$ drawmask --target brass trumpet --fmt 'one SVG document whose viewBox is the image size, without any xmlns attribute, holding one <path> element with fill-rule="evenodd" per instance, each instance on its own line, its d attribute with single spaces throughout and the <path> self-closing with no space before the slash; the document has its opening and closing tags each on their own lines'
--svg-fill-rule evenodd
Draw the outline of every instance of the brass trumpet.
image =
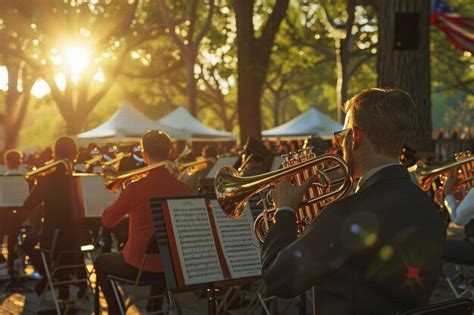
<svg viewBox="0 0 474 315">
<path fill-rule="evenodd" d="M 101 166 L 103 168 L 109 168 L 114 166 L 115 164 L 120 162 L 123 158 L 131 156 L 131 153 L 128 153 L 120 152 L 118 153 L 117 153 L 115 158 L 108 161 L 102 163 Z"/>
<path fill-rule="evenodd" d="M 187 173 L 189 175 L 191 175 L 200 170 L 208 166 L 206 165 L 210 163 L 214 164 L 217 160 L 214 158 L 204 158 L 206 159 L 197 160 L 192 162 L 180 164 L 178 166 L 180 174 L 180 177 L 184 177 L 182 176 Z"/>
<path fill-rule="evenodd" d="M 151 165 L 134 170 L 127 172 L 119 172 L 109 168 L 104 169 L 104 182 L 107 189 L 115 193 L 121 186 L 123 190 L 128 183 L 139 179 L 147 175 L 146 173 L 156 168 L 164 166 L 173 171 L 176 176 L 179 175 L 179 170 L 173 162 L 167 161 L 163 161 Z"/>
<path fill-rule="evenodd" d="M 68 174 L 72 174 L 73 168 L 71 163 L 66 159 L 62 159 L 56 161 L 48 162 L 43 166 L 39 168 L 31 170 L 32 171 L 25 172 L 24 177 L 27 180 L 34 180 L 40 176 L 44 176 L 51 173 L 55 171 L 59 165 L 63 165 L 65 169 L 65 173 Z"/>
<path fill-rule="evenodd" d="M 458 178 L 456 185 L 453 189 L 453 194 L 458 200 L 462 200 L 462 199 L 469 189 L 469 188 L 474 187 L 474 158 L 469 151 L 463 153 L 459 153 L 454 156 L 457 161 L 437 166 L 429 167 L 417 167 L 416 174 L 420 188 L 425 191 L 429 191 L 433 187 L 434 191 L 434 202 L 442 206 L 444 203 L 444 185 L 446 181 L 448 173 L 453 170 L 456 170 L 456 175 Z M 440 179 L 441 183 L 437 188 L 433 186 L 437 179 Z"/>
<path fill-rule="evenodd" d="M 232 218 L 239 218 L 245 210 L 245 203 L 254 195 L 284 179 L 291 178 L 294 185 L 300 185 L 311 176 L 317 176 L 317 182 L 310 188 L 305 197 L 301 208 L 297 209 L 295 213 L 297 218 L 298 233 L 302 233 L 304 229 L 324 206 L 347 195 L 351 189 L 352 182 L 347 165 L 341 157 L 329 154 L 318 157 L 308 148 L 284 157 L 283 168 L 261 175 L 245 177 L 240 177 L 238 171 L 231 167 L 224 167 L 220 169 L 215 178 L 215 189 L 218 202 L 225 213 Z M 257 217 L 254 225 L 257 238 L 262 242 L 267 232 L 269 224 L 273 219 L 276 209 L 267 209 Z"/>
<path fill-rule="evenodd" d="M 97 155 L 88 160 L 87 159 L 84 163 L 84 168 L 87 170 L 92 166 L 97 163 L 103 160 L 103 155 L 99 154 L 101 155 Z"/>
</svg>

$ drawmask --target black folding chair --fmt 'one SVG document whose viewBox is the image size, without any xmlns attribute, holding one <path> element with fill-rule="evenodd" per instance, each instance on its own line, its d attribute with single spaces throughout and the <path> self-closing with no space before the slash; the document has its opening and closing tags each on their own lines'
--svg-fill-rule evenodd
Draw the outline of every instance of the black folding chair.
<svg viewBox="0 0 474 315">
<path fill-rule="evenodd" d="M 150 239 L 148 243 L 146 252 L 142 260 L 136 279 L 132 280 L 113 275 L 108 275 L 108 278 L 111 282 L 117 302 L 119 306 L 121 315 L 125 315 L 131 306 L 139 301 L 150 300 L 162 297 L 162 301 L 167 299 L 167 308 L 163 310 L 161 307 L 158 311 L 148 312 L 148 314 L 168 314 L 173 309 L 176 302 L 175 298 L 167 290 L 164 279 L 142 279 L 143 269 L 146 261 L 150 254 L 158 254 L 158 248 L 155 234 Z M 152 286 L 154 285 L 160 285 L 164 286 L 163 294 L 155 295 L 150 295 L 142 297 L 133 298 L 136 294 L 138 287 L 147 286 Z M 130 298 L 126 304 L 124 302 L 117 283 L 128 285 L 132 285 L 133 287 L 130 293 Z"/>
<path fill-rule="evenodd" d="M 90 279 L 91 271 L 88 270 L 84 260 L 84 262 L 80 264 L 65 264 L 61 263 L 61 258 L 65 255 L 70 255 L 74 254 L 81 255 L 87 255 L 91 262 L 92 260 L 90 253 L 95 247 L 92 245 L 88 245 L 82 246 L 80 250 L 61 250 L 57 248 L 59 237 L 59 230 L 55 229 L 53 236 L 52 245 L 50 249 L 40 248 L 40 253 L 47 279 L 47 285 L 41 296 L 37 309 L 40 307 L 48 290 L 50 290 L 52 295 L 56 310 L 58 315 L 61 314 L 61 310 L 58 297 L 54 289 L 56 287 L 61 285 L 86 283 L 91 292 L 93 292 Z M 69 270 L 72 274 L 74 270 L 80 270 L 82 267 L 85 271 L 86 278 L 78 277 L 74 279 L 72 278 L 66 279 L 56 279 L 55 277 L 58 273 Z M 77 277 L 79 275 L 75 272 Z"/>
<path fill-rule="evenodd" d="M 472 274 L 465 270 L 464 266 L 474 266 L 474 245 L 469 239 L 447 239 L 445 246 L 445 252 L 443 258 L 445 263 L 450 263 L 454 265 L 455 271 L 456 272 L 448 274 L 443 270 L 443 276 L 451 290 L 456 298 L 471 296 L 471 291 L 472 283 L 474 279 Z"/>
</svg>

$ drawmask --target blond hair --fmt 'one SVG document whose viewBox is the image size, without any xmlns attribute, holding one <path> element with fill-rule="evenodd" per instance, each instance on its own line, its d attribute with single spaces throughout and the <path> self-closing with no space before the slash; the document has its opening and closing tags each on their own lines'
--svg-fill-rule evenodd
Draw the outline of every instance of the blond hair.
<svg viewBox="0 0 474 315">
<path fill-rule="evenodd" d="M 358 94 L 347 101 L 344 108 L 345 112 L 351 111 L 352 123 L 363 131 L 377 153 L 394 158 L 399 157 L 401 149 L 406 140 L 410 129 L 413 123 L 415 105 L 408 93 L 400 89 L 382 88 L 371 88 Z"/>
</svg>

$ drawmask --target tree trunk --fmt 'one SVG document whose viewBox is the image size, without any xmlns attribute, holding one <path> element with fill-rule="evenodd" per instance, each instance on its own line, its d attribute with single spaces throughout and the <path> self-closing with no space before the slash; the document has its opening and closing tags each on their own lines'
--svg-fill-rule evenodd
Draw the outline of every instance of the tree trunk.
<svg viewBox="0 0 474 315">
<path fill-rule="evenodd" d="M 9 110 L 5 116 L 4 123 L 4 129 L 5 139 L 4 150 L 13 149 L 17 147 L 18 143 L 19 136 L 23 123 L 28 105 L 30 100 L 29 91 L 27 92 L 24 91 L 20 94 L 16 92 L 16 96 L 8 100 L 9 103 L 5 105 L 15 110 L 18 114 L 14 114 Z"/>
<path fill-rule="evenodd" d="M 389 1 L 378 0 L 377 6 L 378 10 L 378 26 L 379 30 L 377 67 L 378 79 L 378 86 L 399 88 L 409 92 L 416 105 L 415 124 L 410 133 L 407 144 L 418 151 L 426 152 L 432 150 L 431 139 L 432 124 L 431 119 L 430 78 L 429 29 L 430 0 L 393 0 Z M 395 13 L 419 13 L 419 29 L 418 36 L 415 40 L 418 46 L 413 49 L 406 49 L 395 46 Z M 411 36 L 418 35 L 416 31 L 403 35 Z"/>
<path fill-rule="evenodd" d="M 280 123 L 280 107 L 281 99 L 279 95 L 275 95 L 274 98 L 274 109 L 273 113 L 274 127 L 278 126 Z"/>
<path fill-rule="evenodd" d="M 195 117 L 197 116 L 197 93 L 196 80 L 194 76 L 195 57 L 188 57 L 192 60 L 186 60 L 186 87 L 188 99 L 188 103 L 189 109 L 191 114 Z"/>
<path fill-rule="evenodd" d="M 276 33 L 287 11 L 289 0 L 277 0 L 269 17 L 265 25 L 262 30 L 260 37 L 256 38 L 254 33 L 253 18 L 253 0 L 234 0 L 234 6 L 236 15 L 237 37 L 238 77 L 237 81 L 238 85 L 238 109 L 240 133 L 242 144 L 246 141 L 247 137 L 252 137 L 259 140 L 261 139 L 261 110 L 260 106 L 264 83 L 270 60 L 271 51 Z"/>
<path fill-rule="evenodd" d="M 30 77 L 30 74 L 26 68 L 26 64 L 15 60 L 11 60 L 7 58 L 5 62 L 7 68 L 9 80 L 9 87 L 5 97 L 4 133 L 5 137 L 4 150 L 12 149 L 17 147 L 19 136 L 29 103 L 30 99 L 30 93 L 34 78 Z M 23 85 L 23 89 L 21 92 L 17 90 L 17 82 L 21 79 Z"/>
<path fill-rule="evenodd" d="M 344 115 L 343 109 L 344 105 L 348 98 L 349 78 L 348 72 L 349 70 L 350 52 L 348 49 L 347 45 L 343 39 L 337 39 L 335 45 L 336 43 L 336 60 L 337 82 L 336 86 L 337 100 L 337 118 L 338 122 L 343 123 L 344 121 Z"/>
<path fill-rule="evenodd" d="M 65 93 L 71 97 L 65 97 L 64 101 L 65 109 L 62 114 L 65 124 L 65 131 L 66 135 L 72 136 L 80 133 L 89 113 L 81 106 L 76 105 L 71 94 Z M 77 104 L 81 104 L 81 100 L 77 100 Z"/>
<path fill-rule="evenodd" d="M 85 120 L 80 119 L 76 119 L 78 118 L 73 116 L 75 115 L 71 115 L 67 117 L 64 117 L 65 123 L 65 129 L 66 135 L 72 136 L 77 134 L 81 132 L 84 121 Z"/>
<path fill-rule="evenodd" d="M 258 71 L 252 66 L 252 61 L 244 57 L 240 54 L 238 58 L 238 107 L 239 123 L 241 138 L 241 142 L 244 143 L 249 136 L 259 140 L 261 139 L 261 116 L 260 101 L 263 84 L 259 83 L 255 75 Z M 239 45 L 239 51 L 241 50 Z"/>
</svg>

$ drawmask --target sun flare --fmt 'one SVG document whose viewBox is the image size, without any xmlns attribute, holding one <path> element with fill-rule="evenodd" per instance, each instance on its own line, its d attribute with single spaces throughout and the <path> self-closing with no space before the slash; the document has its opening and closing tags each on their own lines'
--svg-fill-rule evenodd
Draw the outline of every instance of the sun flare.
<svg viewBox="0 0 474 315">
<path fill-rule="evenodd" d="M 85 71 L 88 66 L 90 62 L 90 51 L 88 48 L 79 46 L 73 46 L 66 49 L 65 56 L 65 62 L 71 73 L 72 79 L 73 81 L 77 81 L 79 78 L 81 73 Z"/>
</svg>

